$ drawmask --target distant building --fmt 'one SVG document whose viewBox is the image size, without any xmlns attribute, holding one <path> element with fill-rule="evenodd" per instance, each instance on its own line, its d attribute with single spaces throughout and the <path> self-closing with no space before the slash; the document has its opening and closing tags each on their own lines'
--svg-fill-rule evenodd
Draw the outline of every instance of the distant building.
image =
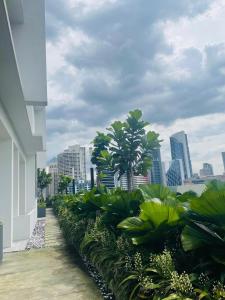
<svg viewBox="0 0 225 300">
<path fill-rule="evenodd" d="M 76 145 L 72 146 L 69 146 L 68 149 L 64 150 L 64 152 L 59 154 L 57 157 L 58 165 L 58 174 L 60 175 L 64 175 L 69 176 L 75 179 L 76 180 L 82 180 L 86 181 L 87 177 L 86 170 L 86 151 L 85 147 L 81 147 L 80 145 Z"/>
<path fill-rule="evenodd" d="M 171 152 L 172 160 L 181 160 L 183 165 L 184 177 L 186 179 L 191 178 L 193 173 L 192 172 L 192 166 L 191 162 L 189 149 L 187 136 L 184 131 L 182 131 L 172 135 L 170 138 Z"/>
<path fill-rule="evenodd" d="M 200 177 L 211 176 L 215 175 L 213 173 L 213 167 L 212 165 L 208 163 L 204 163 L 203 166 L 202 170 L 201 168 L 200 171 Z"/>
<path fill-rule="evenodd" d="M 224 173 L 225 171 L 225 152 L 222 152 L 222 157 L 224 169 Z"/>
<path fill-rule="evenodd" d="M 200 178 L 194 178 L 188 179 L 184 181 L 184 185 L 195 184 L 204 184 L 208 182 L 213 180 L 217 180 L 223 182 L 225 182 L 225 175 L 214 175 L 212 176 L 207 176 Z"/>
<path fill-rule="evenodd" d="M 167 185 L 170 186 L 178 186 L 183 184 L 185 178 L 184 174 L 183 163 L 181 159 L 174 159 L 176 160 L 172 160 L 172 161 L 170 164 L 169 170 L 168 170 L 166 175 L 167 177 Z"/>
<path fill-rule="evenodd" d="M 95 169 L 95 167 L 92 163 L 91 160 L 93 148 L 91 147 L 87 147 L 86 150 L 85 158 L 86 162 L 86 179 L 89 180 L 91 179 L 90 170 L 91 168 Z"/>
<path fill-rule="evenodd" d="M 74 194 L 84 191 L 89 191 L 91 189 L 91 185 L 90 181 L 86 181 L 80 180 L 76 181 L 74 179 L 74 181 L 72 180 L 68 186 L 67 189 L 67 193 L 70 194 Z"/>
<path fill-rule="evenodd" d="M 49 164 L 48 168 L 47 166 L 47 171 L 50 175 L 51 174 L 52 181 L 49 185 L 47 189 L 47 195 L 52 196 L 56 195 L 58 192 L 58 186 L 59 178 L 58 171 L 58 167 L 57 160 L 56 162 Z"/>
<path fill-rule="evenodd" d="M 163 167 L 161 159 L 161 155 L 160 148 L 158 149 L 153 150 L 152 157 L 152 166 L 150 172 L 150 179 L 151 183 L 156 184 L 165 184 L 164 176 Z"/>
<path fill-rule="evenodd" d="M 111 189 L 115 188 L 115 176 L 113 171 L 107 170 L 103 170 L 105 171 L 102 171 L 103 176 L 100 181 L 101 183 L 102 184 L 106 186 L 107 188 Z"/>
<path fill-rule="evenodd" d="M 147 184 L 150 183 L 149 177 L 147 176 L 137 175 L 139 176 L 133 176 L 133 187 L 134 189 L 139 188 L 137 187 L 143 184 Z M 128 190 L 127 175 L 125 174 L 121 176 L 119 186 L 120 184 L 120 187 L 124 190 Z"/>
</svg>

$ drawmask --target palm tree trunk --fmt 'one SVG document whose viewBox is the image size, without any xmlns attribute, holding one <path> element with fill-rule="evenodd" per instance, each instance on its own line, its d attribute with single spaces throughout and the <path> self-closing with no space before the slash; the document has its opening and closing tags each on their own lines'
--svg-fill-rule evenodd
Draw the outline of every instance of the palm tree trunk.
<svg viewBox="0 0 225 300">
<path fill-rule="evenodd" d="M 132 170 L 128 170 L 130 171 L 127 171 L 127 182 L 128 190 L 130 193 L 133 189 L 133 177 Z"/>
</svg>

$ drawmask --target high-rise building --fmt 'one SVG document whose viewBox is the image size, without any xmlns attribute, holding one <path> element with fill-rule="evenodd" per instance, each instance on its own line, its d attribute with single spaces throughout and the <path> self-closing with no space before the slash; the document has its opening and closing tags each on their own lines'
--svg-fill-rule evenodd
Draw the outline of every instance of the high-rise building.
<svg viewBox="0 0 225 300">
<path fill-rule="evenodd" d="M 107 188 L 112 189 L 116 187 L 115 184 L 115 175 L 113 171 L 107 170 L 106 170 L 102 171 L 102 173 L 101 184 L 105 185 Z"/>
<path fill-rule="evenodd" d="M 36 177 L 36 168 L 45 168 L 45 153 L 46 147 L 45 142 L 46 138 L 45 121 L 45 108 L 47 104 L 46 58 L 45 39 L 45 7 L 44 0 L 2 1 L 0 3 L 0 179 L 0 220 L 4 223 L 3 246 L 9 250 L 21 250 L 26 246 L 26 241 L 31 235 L 35 226 L 37 218 Z"/>
<path fill-rule="evenodd" d="M 172 135 L 170 138 L 171 152 L 172 160 L 181 160 L 183 165 L 184 175 L 185 179 L 191 178 L 193 173 L 192 172 L 192 166 L 191 162 L 189 149 L 187 136 L 184 131 L 182 131 Z"/>
<path fill-rule="evenodd" d="M 133 176 L 133 188 L 135 189 L 139 188 L 137 187 L 143 184 L 148 184 L 149 182 L 149 178 L 148 176 L 138 175 L 137 176 Z M 118 183 L 120 187 L 124 190 L 128 190 L 127 175 L 125 174 L 123 174 L 120 179 L 119 183 Z"/>
<path fill-rule="evenodd" d="M 156 184 L 160 184 L 164 185 L 165 184 L 163 171 L 163 167 L 161 159 L 161 153 L 160 148 L 153 150 L 152 155 L 152 166 L 150 172 L 150 177 L 151 183 Z"/>
<path fill-rule="evenodd" d="M 53 196 L 57 194 L 58 192 L 58 185 L 59 179 L 58 170 L 58 166 L 57 161 L 48 165 L 47 170 L 48 173 L 51 174 L 52 181 L 51 182 L 48 187 L 47 191 L 48 195 Z"/>
<path fill-rule="evenodd" d="M 60 175 L 64 175 L 69 176 L 75 179 L 76 180 L 82 180 L 86 181 L 87 176 L 86 175 L 86 151 L 85 147 L 81 147 L 80 145 L 73 145 L 75 146 L 70 146 L 62 153 L 58 154 L 57 158 L 58 164 L 58 174 Z"/>
<path fill-rule="evenodd" d="M 200 177 L 212 176 L 214 175 L 213 170 L 213 166 L 211 164 L 207 163 L 203 163 L 203 167 L 204 168 L 200 169 Z"/>
<path fill-rule="evenodd" d="M 170 164 L 169 171 L 168 169 L 166 176 L 167 174 L 167 185 L 170 186 L 178 186 L 183 184 L 185 178 L 184 174 L 183 163 L 181 159 L 175 159 L 177 160 L 172 160 L 172 162 Z"/>
<path fill-rule="evenodd" d="M 224 169 L 224 173 L 225 171 L 225 152 L 222 152 L 222 157 Z"/>
</svg>

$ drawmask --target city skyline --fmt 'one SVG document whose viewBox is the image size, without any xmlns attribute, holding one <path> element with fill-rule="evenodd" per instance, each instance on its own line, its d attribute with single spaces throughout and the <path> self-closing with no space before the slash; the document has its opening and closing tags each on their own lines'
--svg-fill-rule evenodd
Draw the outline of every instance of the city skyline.
<svg viewBox="0 0 225 300">
<path fill-rule="evenodd" d="M 221 157 L 223 151 L 218 152 L 216 157 L 210 160 L 206 160 L 202 159 L 198 161 L 193 160 L 192 157 L 192 140 L 191 135 L 187 134 L 190 154 L 192 165 L 192 171 L 193 175 L 195 173 L 199 174 L 203 164 L 205 163 L 209 163 L 213 166 L 214 174 L 217 175 L 222 175 L 224 172 L 224 167 L 223 163 L 222 156 Z M 172 132 L 169 136 L 168 134 L 167 137 L 163 139 L 163 136 L 159 136 L 164 140 L 163 141 L 160 148 L 161 154 L 161 161 L 165 164 L 165 168 L 167 172 L 168 171 L 171 160 L 170 138 L 170 136 L 174 135 L 176 132 Z M 78 143 L 72 143 L 72 142 L 67 144 L 67 146 L 60 151 L 57 152 L 55 156 L 49 157 L 48 158 L 48 163 L 54 161 L 59 153 L 63 152 L 64 150 L 72 145 L 76 144 Z M 91 147 L 91 144 L 78 144 L 87 149 Z"/>
<path fill-rule="evenodd" d="M 213 163 L 215 173 L 220 175 L 223 171 L 220 152 L 225 151 L 225 131 L 224 93 L 225 39 L 225 32 L 217 29 L 225 27 L 225 0 L 211 1 L 159 1 L 145 1 L 144 5 L 138 5 L 138 1 L 128 0 L 83 0 L 57 1 L 49 0 L 46 4 L 47 36 L 48 93 L 49 103 L 47 118 L 49 159 L 70 144 L 88 145 L 95 136 L 96 131 L 106 127 L 114 120 L 120 120 L 131 110 L 139 108 L 143 111 L 144 117 L 161 136 L 165 141 L 162 146 L 162 156 L 164 161 L 170 161 L 168 135 L 182 130 L 187 131 L 194 172 L 199 171 L 203 162 Z M 144 21 L 140 22 L 134 17 L 128 18 L 127 15 L 137 16 Z M 104 25 L 106 18 L 108 26 Z"/>
</svg>

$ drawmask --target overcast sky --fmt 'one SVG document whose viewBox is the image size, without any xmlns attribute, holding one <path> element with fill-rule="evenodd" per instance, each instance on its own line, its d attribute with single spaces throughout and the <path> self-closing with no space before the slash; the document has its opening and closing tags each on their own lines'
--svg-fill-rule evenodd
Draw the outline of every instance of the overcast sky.
<svg viewBox="0 0 225 300">
<path fill-rule="evenodd" d="M 141 108 L 144 114 L 144 118 L 152 124 L 151 128 L 159 132 L 164 141 L 162 145 L 162 157 L 167 163 L 170 159 L 169 135 L 184 129 L 188 135 L 191 157 L 194 171 L 198 172 L 203 162 L 213 163 L 215 173 L 219 174 L 223 172 L 221 153 L 225 148 L 225 0 L 86 0 L 46 0 L 47 52 L 48 82 L 48 94 L 49 104 L 47 112 L 48 144 L 48 158 L 51 158 L 68 146 L 77 143 L 87 146 L 95 135 L 96 131 L 107 127 L 113 120 L 123 118 L 130 109 Z"/>
</svg>

